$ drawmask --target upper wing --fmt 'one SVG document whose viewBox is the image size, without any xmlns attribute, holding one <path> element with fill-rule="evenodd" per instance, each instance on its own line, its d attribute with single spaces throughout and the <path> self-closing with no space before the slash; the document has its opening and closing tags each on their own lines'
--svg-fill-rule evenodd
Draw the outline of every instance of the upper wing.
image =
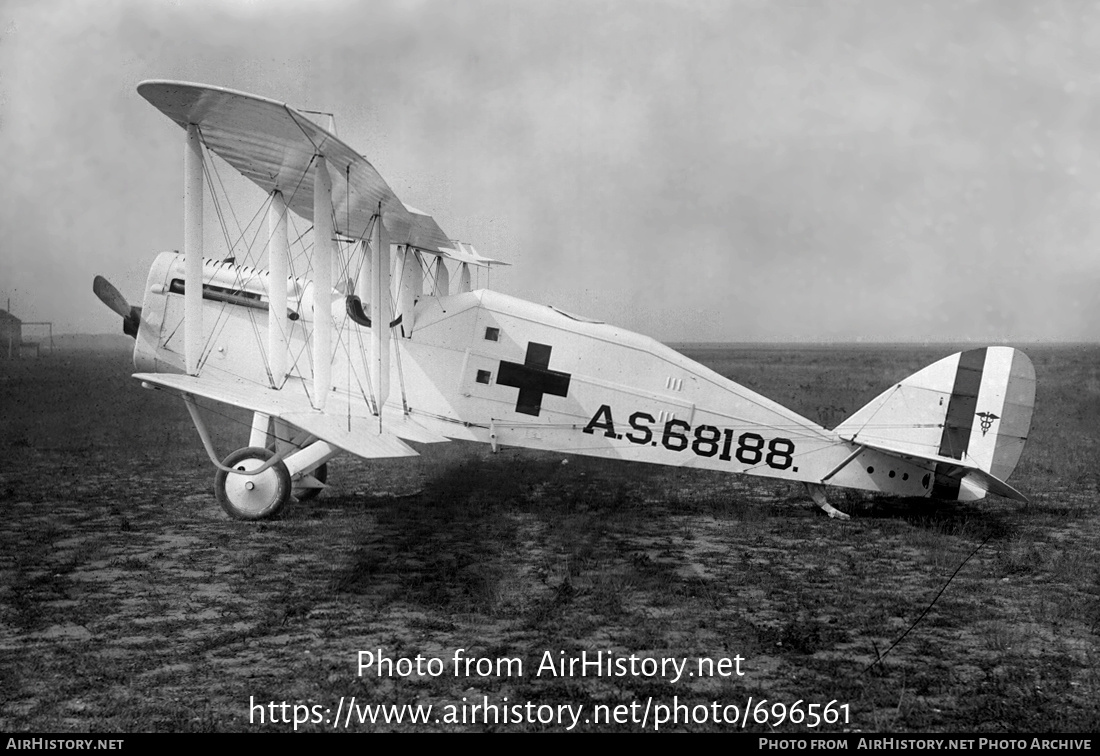
<svg viewBox="0 0 1100 756">
<path fill-rule="evenodd" d="M 290 210 L 312 222 L 314 173 L 309 169 L 315 155 L 324 155 L 332 177 L 332 200 L 336 232 L 355 239 L 366 237 L 373 215 L 381 208 L 390 242 L 406 244 L 436 255 L 450 250 L 452 243 L 431 216 L 406 207 L 369 162 L 341 140 L 284 103 L 223 88 L 183 82 L 153 80 L 140 83 L 138 93 L 185 130 L 190 123 L 198 126 L 205 145 L 266 192 L 281 191 Z"/>
<path fill-rule="evenodd" d="M 509 265 L 509 263 L 480 255 L 472 245 L 464 244 L 460 242 L 454 242 L 455 247 L 442 250 L 445 257 L 464 263 L 481 266 L 488 267 L 492 265 Z"/>
</svg>

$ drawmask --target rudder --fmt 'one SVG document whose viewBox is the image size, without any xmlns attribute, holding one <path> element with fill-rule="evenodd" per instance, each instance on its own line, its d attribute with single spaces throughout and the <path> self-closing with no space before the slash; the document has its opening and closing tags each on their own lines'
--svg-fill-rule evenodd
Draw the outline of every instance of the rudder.
<svg viewBox="0 0 1100 756">
<path fill-rule="evenodd" d="M 843 437 L 920 456 L 953 459 L 978 468 L 1003 481 L 1011 475 L 1019 460 L 1030 429 L 1035 393 L 1035 373 L 1030 359 L 1021 351 L 1008 347 L 987 347 L 954 354 L 927 367 L 895 385 L 859 410 L 834 430 Z"/>
</svg>

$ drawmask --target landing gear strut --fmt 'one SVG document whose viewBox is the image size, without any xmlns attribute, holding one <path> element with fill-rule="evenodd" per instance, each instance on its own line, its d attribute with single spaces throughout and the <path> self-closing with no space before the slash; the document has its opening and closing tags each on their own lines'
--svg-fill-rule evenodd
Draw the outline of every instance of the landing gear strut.
<svg viewBox="0 0 1100 756">
<path fill-rule="evenodd" d="M 327 462 L 339 453 L 340 449 L 304 433 L 292 439 L 288 425 L 279 419 L 274 420 L 279 436 L 270 439 L 271 416 L 255 411 L 248 446 L 234 451 L 220 462 L 193 396 L 183 392 L 183 398 L 210 459 L 218 469 L 215 478 L 215 495 L 224 511 L 234 519 L 257 520 L 276 517 L 292 496 L 302 500 L 313 498 L 324 486 L 327 476 Z M 279 439 L 287 439 L 278 455 L 266 445 L 279 446 Z"/>
<path fill-rule="evenodd" d="M 310 476 L 322 485 L 295 485 L 292 492 L 293 496 L 300 502 L 308 501 L 316 497 L 323 489 L 324 485 L 327 481 L 327 463 L 323 463 L 311 473 L 303 474 L 299 480 L 304 480 Z"/>
</svg>

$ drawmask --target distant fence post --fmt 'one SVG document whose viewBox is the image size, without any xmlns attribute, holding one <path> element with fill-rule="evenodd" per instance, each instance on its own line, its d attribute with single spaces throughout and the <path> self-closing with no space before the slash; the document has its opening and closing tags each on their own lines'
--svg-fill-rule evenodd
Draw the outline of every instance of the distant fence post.
<svg viewBox="0 0 1100 756">
<path fill-rule="evenodd" d="M 52 331 L 52 321 L 26 321 L 21 324 L 25 327 L 28 326 L 45 326 L 48 328 L 49 342 L 49 348 L 51 355 L 54 351 L 54 341 Z M 40 349 L 35 353 L 40 354 Z"/>
</svg>

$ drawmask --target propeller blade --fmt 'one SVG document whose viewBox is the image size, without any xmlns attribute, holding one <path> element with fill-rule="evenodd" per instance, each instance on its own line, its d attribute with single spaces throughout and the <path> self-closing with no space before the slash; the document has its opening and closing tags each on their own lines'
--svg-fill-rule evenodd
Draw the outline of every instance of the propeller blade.
<svg viewBox="0 0 1100 756">
<path fill-rule="evenodd" d="M 96 275 L 93 282 L 93 291 L 99 299 L 113 311 L 125 319 L 131 318 L 131 306 L 118 290 L 103 276 Z"/>
<path fill-rule="evenodd" d="M 136 338 L 140 324 L 141 307 L 131 306 L 118 290 L 103 276 L 96 275 L 93 282 L 93 291 L 99 299 L 113 311 L 123 318 L 123 330 L 125 334 Z"/>
</svg>

